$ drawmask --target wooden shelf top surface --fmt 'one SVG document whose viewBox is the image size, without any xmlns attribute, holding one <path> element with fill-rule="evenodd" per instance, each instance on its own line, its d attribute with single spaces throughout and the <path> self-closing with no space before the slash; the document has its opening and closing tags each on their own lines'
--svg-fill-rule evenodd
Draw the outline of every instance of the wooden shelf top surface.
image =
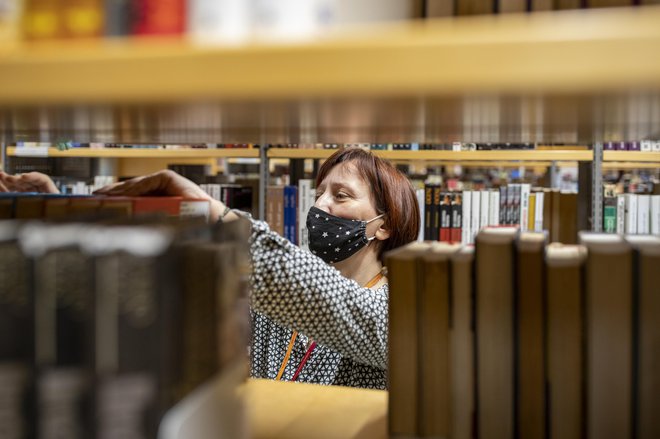
<svg viewBox="0 0 660 439">
<path fill-rule="evenodd" d="M 0 47 L 0 104 L 29 104 L 83 102 L 165 102 L 202 99 L 255 100 L 284 99 L 438 95 L 500 92 L 595 93 L 647 87 L 660 89 L 660 59 L 657 55 L 660 44 L 660 7 L 648 7 L 570 11 L 440 19 L 423 22 L 365 26 L 329 32 L 311 42 L 297 43 L 272 43 L 264 40 L 239 46 L 196 45 L 184 39 L 105 39 L 79 42 L 3 43 Z"/>
</svg>

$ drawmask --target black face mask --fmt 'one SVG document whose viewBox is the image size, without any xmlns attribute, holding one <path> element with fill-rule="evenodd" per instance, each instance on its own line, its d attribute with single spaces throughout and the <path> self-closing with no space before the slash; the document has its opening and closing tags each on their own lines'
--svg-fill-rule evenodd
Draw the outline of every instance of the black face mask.
<svg viewBox="0 0 660 439">
<path fill-rule="evenodd" d="M 310 251 L 328 263 L 335 263 L 346 259 L 371 242 L 376 237 L 366 238 L 366 225 L 384 215 L 380 215 L 368 221 L 341 218 L 327 213 L 313 206 L 308 213 L 306 222 L 308 233 Z"/>
</svg>

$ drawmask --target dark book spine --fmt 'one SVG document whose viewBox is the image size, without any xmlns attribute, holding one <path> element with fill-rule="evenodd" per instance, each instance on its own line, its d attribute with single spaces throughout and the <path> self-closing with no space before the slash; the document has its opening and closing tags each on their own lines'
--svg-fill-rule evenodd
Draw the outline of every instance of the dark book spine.
<svg viewBox="0 0 660 439">
<path fill-rule="evenodd" d="M 451 194 L 447 193 L 443 193 L 441 196 L 440 217 L 441 226 L 439 240 L 445 242 L 449 242 L 451 239 L 452 215 L 451 210 Z"/>
<path fill-rule="evenodd" d="M 434 186 L 433 191 L 432 223 L 431 236 L 431 240 L 436 241 L 440 240 L 441 218 L 441 210 L 442 194 L 442 190 L 440 186 Z"/>
<path fill-rule="evenodd" d="M 462 193 L 455 193 L 452 198 L 451 209 L 452 219 L 451 234 L 450 241 L 454 243 L 461 243 L 462 235 Z"/>
<path fill-rule="evenodd" d="M 31 386 L 34 378 L 34 302 L 30 283 L 32 278 L 30 261 L 23 255 L 15 241 L 0 242 L 0 402 L 0 412 L 2 437 L 15 438 L 28 438 L 34 436 L 34 405 L 32 400 L 33 394 Z"/>
<path fill-rule="evenodd" d="M 499 224 L 504 225 L 508 224 L 507 221 L 507 187 L 502 185 L 499 189 L 500 194 L 499 201 L 500 205 L 499 206 Z"/>
<path fill-rule="evenodd" d="M 432 228 L 433 194 L 433 185 L 425 185 L 424 191 L 425 191 L 424 219 L 424 240 L 428 241 L 433 240 L 432 235 Z"/>
</svg>

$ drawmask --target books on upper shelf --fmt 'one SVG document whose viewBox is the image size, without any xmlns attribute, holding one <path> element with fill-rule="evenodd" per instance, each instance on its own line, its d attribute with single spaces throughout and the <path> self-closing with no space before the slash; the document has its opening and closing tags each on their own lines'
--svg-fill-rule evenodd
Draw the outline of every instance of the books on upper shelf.
<svg viewBox="0 0 660 439">
<path fill-rule="evenodd" d="M 639 438 L 655 438 L 660 432 L 654 416 L 660 407 L 658 370 L 652 366 L 660 360 L 657 337 L 660 333 L 657 266 L 660 261 L 660 237 L 581 232 L 578 245 L 548 244 L 548 233 L 524 232 L 512 227 L 492 227 L 478 232 L 475 248 L 438 243 L 414 243 L 385 254 L 390 280 L 390 305 L 389 434 L 394 437 L 486 437 L 573 438 L 628 437 L 634 430 Z"/>
<path fill-rule="evenodd" d="M 613 185 L 605 185 L 603 193 L 603 231 L 607 233 L 630 234 L 637 234 L 644 235 L 649 234 L 660 235 L 660 195 L 654 194 L 639 194 L 633 193 L 617 194 Z"/>
<path fill-rule="evenodd" d="M 308 239 L 306 227 L 306 217 L 309 210 L 314 204 L 316 198 L 312 180 L 306 179 L 300 179 L 297 186 L 292 185 L 280 186 L 268 186 L 266 197 L 266 220 L 272 230 L 283 236 L 293 243 L 298 245 L 304 248 L 308 248 Z"/>
<path fill-rule="evenodd" d="M 475 236 L 482 228 L 492 226 L 516 226 L 522 231 L 549 231 L 550 240 L 566 243 L 575 243 L 577 238 L 577 194 L 567 191 L 561 191 L 550 189 L 532 188 L 530 184 L 509 184 L 495 189 L 483 190 L 445 191 L 440 185 L 430 184 L 425 185 L 423 203 L 420 203 L 421 222 L 423 226 L 423 240 L 468 244 L 473 244 Z"/>
<path fill-rule="evenodd" d="M 1 272 L 0 277 L 0 375 L 3 406 L 3 432 L 12 432 L 12 437 L 47 437 L 55 433 L 64 437 L 156 437 L 162 415 L 199 386 L 244 359 L 248 337 L 249 315 L 247 303 L 247 223 L 241 222 L 208 225 L 197 220 L 169 221 L 153 218 L 136 220 L 122 219 L 80 222 L 0 221 Z"/>
</svg>

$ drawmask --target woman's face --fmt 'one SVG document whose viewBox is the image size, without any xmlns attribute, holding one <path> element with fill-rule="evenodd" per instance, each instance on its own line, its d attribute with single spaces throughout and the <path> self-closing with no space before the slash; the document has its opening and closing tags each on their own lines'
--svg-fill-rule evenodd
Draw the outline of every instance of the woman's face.
<svg viewBox="0 0 660 439">
<path fill-rule="evenodd" d="M 371 189 L 359 174 L 354 164 L 350 162 L 342 162 L 334 167 L 316 189 L 316 207 L 337 217 L 369 221 L 378 216 L 373 199 Z M 367 224 L 367 236 L 371 237 L 383 223 L 382 218 Z"/>
</svg>

